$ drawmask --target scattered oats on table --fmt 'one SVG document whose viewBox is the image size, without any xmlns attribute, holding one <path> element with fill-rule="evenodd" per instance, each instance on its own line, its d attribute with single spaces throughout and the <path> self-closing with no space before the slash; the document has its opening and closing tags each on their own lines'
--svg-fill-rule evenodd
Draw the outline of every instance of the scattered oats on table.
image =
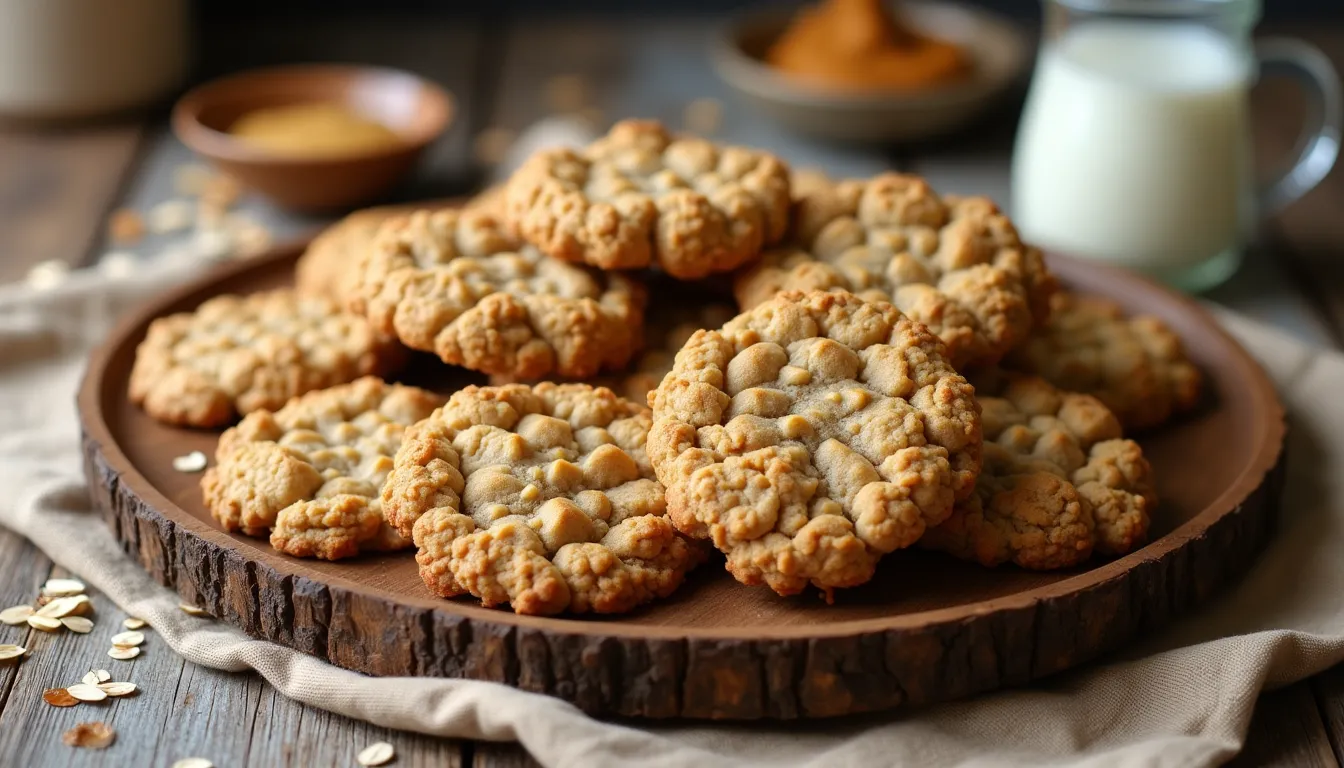
<svg viewBox="0 0 1344 768">
<path fill-rule="evenodd" d="M 130 660 L 135 658 L 141 654 L 141 649 L 137 647 L 124 647 L 114 646 L 108 650 L 107 655 L 112 658 L 119 660 Z"/>
<path fill-rule="evenodd" d="M 75 579 L 61 578 L 53 578 L 46 581 L 42 589 L 42 593 L 50 597 L 58 597 L 71 596 L 81 594 L 86 591 L 86 587 L 82 582 Z"/>
<path fill-rule="evenodd" d="M 94 624 L 90 619 L 80 616 L 68 616 L 60 619 L 63 626 L 70 631 L 80 634 L 86 634 L 92 631 Z"/>
<path fill-rule="evenodd" d="M 10 644 L 0 644 L 0 661 L 6 661 L 24 656 L 27 652 L 26 648 L 18 645 Z"/>
<path fill-rule="evenodd" d="M 371 767 L 382 766 L 395 758 L 395 749 L 393 745 L 383 740 L 369 745 L 358 753 L 357 762 L 362 766 Z"/>
<path fill-rule="evenodd" d="M 203 471 L 207 468 L 208 462 L 208 457 L 202 451 L 192 451 L 191 453 L 175 457 L 172 461 L 173 469 L 179 472 L 188 473 L 195 473 Z"/>
<path fill-rule="evenodd" d="M 24 624 L 30 616 L 34 615 L 34 608 L 30 605 L 19 605 L 7 608 L 0 612 L 0 623 L 12 626 Z"/>
</svg>

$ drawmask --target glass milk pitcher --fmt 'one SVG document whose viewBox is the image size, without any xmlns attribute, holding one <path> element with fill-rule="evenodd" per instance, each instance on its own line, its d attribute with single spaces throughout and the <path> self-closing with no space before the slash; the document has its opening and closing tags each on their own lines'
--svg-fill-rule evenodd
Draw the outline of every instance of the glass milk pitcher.
<svg viewBox="0 0 1344 768">
<path fill-rule="evenodd" d="M 1026 240 L 1064 254 L 1105 261 L 1147 273 L 1186 290 L 1199 291 L 1222 282 L 1235 271 L 1256 223 L 1306 193 L 1330 171 L 1340 148 L 1341 84 L 1326 56 L 1302 41 L 1266 38 L 1253 46 L 1249 35 L 1259 17 L 1259 0 L 1045 0 L 1045 38 L 1019 129 L 1013 163 L 1013 203 L 1015 219 Z M 1254 180 L 1247 95 L 1259 71 L 1293 77 L 1308 92 L 1308 121 L 1295 164 L 1275 180 Z"/>
</svg>

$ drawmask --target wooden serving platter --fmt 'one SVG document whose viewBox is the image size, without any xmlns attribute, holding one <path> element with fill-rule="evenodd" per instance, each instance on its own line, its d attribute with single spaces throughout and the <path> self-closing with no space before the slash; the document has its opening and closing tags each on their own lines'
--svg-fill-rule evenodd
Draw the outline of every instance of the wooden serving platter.
<svg viewBox="0 0 1344 768">
<path fill-rule="evenodd" d="M 833 606 L 810 594 L 789 598 L 738 584 L 713 559 L 669 600 L 614 618 L 534 617 L 429 596 L 407 552 L 329 563 L 277 555 L 265 540 L 224 533 L 212 521 L 198 492 L 199 475 L 173 471 L 171 458 L 197 449 L 213 457 L 217 433 L 176 429 L 159 424 L 128 403 L 125 392 L 136 345 L 153 317 L 193 307 L 212 295 L 287 285 L 300 247 L 291 247 L 250 262 L 227 265 L 149 304 L 121 325 L 94 355 L 79 396 L 86 467 L 96 502 L 128 554 L 184 599 L 256 636 L 314 654 L 343 667 L 374 675 L 433 675 L 491 680 L 563 698 L 594 714 L 661 718 L 784 719 L 834 716 L 951 699 L 1036 679 L 1092 660 L 1192 609 L 1248 567 L 1271 533 L 1283 475 L 1284 414 L 1268 379 L 1254 361 L 1196 304 L 1137 277 L 1083 262 L 1054 257 L 1052 267 L 1072 288 L 1113 297 L 1131 310 L 1159 314 L 1178 331 L 1207 376 L 1209 394 L 1199 411 L 1140 440 L 1155 468 L 1161 499 L 1150 544 L 1125 558 L 1064 572 L 1032 573 L 1008 567 L 990 570 L 924 551 L 900 552 L 886 557 L 871 584 L 838 592 Z M 448 392 L 472 377 L 433 361 L 412 371 L 408 379 Z"/>
</svg>

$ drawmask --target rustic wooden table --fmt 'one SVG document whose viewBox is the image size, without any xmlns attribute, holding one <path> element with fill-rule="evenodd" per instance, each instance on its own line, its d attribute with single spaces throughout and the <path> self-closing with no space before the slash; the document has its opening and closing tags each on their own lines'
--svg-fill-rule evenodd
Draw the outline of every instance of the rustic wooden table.
<svg viewBox="0 0 1344 768">
<path fill-rule="evenodd" d="M 890 168 L 924 173 L 940 191 L 987 194 L 1009 208 L 1008 161 L 1017 113 L 1011 105 L 957 139 L 911 149 L 884 151 L 818 145 L 791 136 L 734 102 L 710 70 L 704 48 L 717 20 L 688 18 L 545 21 L 501 23 L 380 17 L 376 19 L 277 21 L 241 29 L 215 28 L 202 44 L 202 74 L 287 61 L 340 60 L 387 64 L 422 72 L 450 88 L 458 100 L 455 126 L 432 153 L 421 176 L 402 194 L 409 199 L 470 192 L 484 174 L 472 153 L 473 137 L 486 128 L 522 129 L 548 113 L 547 86 L 559 74 L 578 75 L 606 119 L 649 115 L 679 125 L 686 103 L 702 97 L 723 101 L 721 138 L 775 149 L 798 166 L 816 166 L 836 175 L 862 175 Z M 26 766 L 123 765 L 168 766 L 184 756 L 206 756 L 219 766 L 353 765 L 360 748 L 382 738 L 397 745 L 399 765 L 520 766 L 534 763 L 516 746 L 435 739 L 373 727 L 288 701 L 254 675 L 224 673 L 186 663 L 150 638 L 145 655 L 134 665 L 141 695 L 111 704 L 101 716 L 118 730 L 118 747 L 107 751 L 76 750 L 60 744 L 60 733 L 79 719 L 73 709 L 54 709 L 40 700 L 43 688 L 69 684 L 100 657 L 108 639 L 37 633 L 17 641 L 14 628 L 3 639 L 43 651 L 25 665 L 0 667 L 0 763 Z M 108 250 L 102 233 L 107 212 L 124 205 L 143 209 L 172 196 L 172 170 L 191 158 L 158 115 L 134 123 L 46 132 L 0 131 L 0 282 L 20 279 L 38 262 L 57 258 L 75 267 L 93 264 Z M 1240 274 L 1207 298 L 1325 347 L 1344 345 L 1344 167 L 1307 197 L 1268 225 Z M 1344 672 L 1344 666 L 1261 697 L 1240 762 L 1248 765 L 1339 766 L 1344 759 Z M 1257 148 L 1262 158 L 1287 156 L 1303 111 L 1301 102 L 1284 83 L 1263 83 L 1254 94 Z M 0 607 L 27 602 L 58 568 L 27 542 L 0 530 Z M 1322 46 L 1344 70 L 1344 25 L 1316 25 L 1274 30 L 1305 37 Z M 312 229 L 322 221 L 287 217 L 249 199 L 243 206 L 282 237 Z M 102 620 L 94 632 L 109 635 L 118 629 L 121 613 L 100 595 L 93 598 Z"/>
</svg>

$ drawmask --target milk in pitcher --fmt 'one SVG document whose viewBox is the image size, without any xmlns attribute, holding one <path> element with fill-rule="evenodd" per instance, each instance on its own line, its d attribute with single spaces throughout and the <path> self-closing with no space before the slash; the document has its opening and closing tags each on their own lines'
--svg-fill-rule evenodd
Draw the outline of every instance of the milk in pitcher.
<svg viewBox="0 0 1344 768">
<path fill-rule="evenodd" d="M 1043 49 L 1022 119 L 1013 165 L 1013 206 L 1016 220 L 1026 240 L 1061 253 L 1102 260 L 1160 275 L 1175 273 L 1237 249 L 1253 216 L 1248 175 L 1251 171 L 1247 91 L 1252 74 L 1251 57 L 1209 28 L 1197 25 L 1098 20 L 1068 30 Z"/>
</svg>

